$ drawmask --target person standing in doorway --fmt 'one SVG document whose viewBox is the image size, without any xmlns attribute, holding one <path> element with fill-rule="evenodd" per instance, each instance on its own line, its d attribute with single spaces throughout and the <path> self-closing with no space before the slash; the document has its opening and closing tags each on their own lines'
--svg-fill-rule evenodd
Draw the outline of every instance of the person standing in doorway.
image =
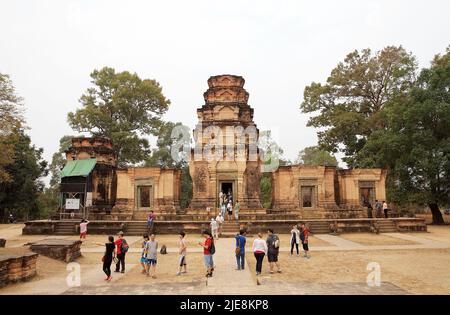
<svg viewBox="0 0 450 315">
<path fill-rule="evenodd" d="M 178 276 L 182 273 L 187 273 L 187 264 L 186 260 L 187 248 L 187 243 L 185 239 L 185 234 L 183 231 L 179 233 L 180 242 L 179 245 L 179 269 L 176 275 Z M 184 267 L 184 271 L 182 272 L 182 270 Z"/>
<path fill-rule="evenodd" d="M 256 275 L 258 276 L 261 274 L 262 270 L 262 266 L 264 258 L 268 250 L 266 242 L 262 238 L 262 233 L 258 233 L 257 238 L 254 240 L 252 248 L 256 261 Z"/>
<path fill-rule="evenodd" d="M 115 272 L 118 272 L 125 273 L 125 257 L 127 252 L 129 248 L 128 244 L 124 238 L 124 234 L 121 230 L 118 234 L 118 238 L 115 242 L 117 255 L 118 262 L 117 260 Z M 121 266 L 121 271 L 120 269 Z"/>
<path fill-rule="evenodd" d="M 146 244 L 146 256 L 147 262 L 146 260 L 147 266 L 147 276 L 151 276 L 152 278 L 156 278 L 157 253 L 158 249 L 158 243 L 155 238 L 155 234 L 150 235 L 150 239 Z"/>
<path fill-rule="evenodd" d="M 84 219 L 82 219 L 80 225 L 80 240 L 85 240 L 87 235 L 87 226 L 90 222 L 88 220 Z"/>
<path fill-rule="evenodd" d="M 385 200 L 384 202 L 383 200 L 383 210 L 385 218 L 388 218 L 388 214 L 389 208 L 388 210 L 388 205 Z"/>
<path fill-rule="evenodd" d="M 154 223 L 156 217 L 153 210 L 151 210 L 147 218 L 147 224 L 148 234 L 153 233 Z"/>
<path fill-rule="evenodd" d="M 238 235 L 235 236 L 236 243 L 236 247 L 235 251 L 237 264 L 237 270 L 244 270 L 245 268 L 245 251 L 246 239 L 245 234 L 246 236 L 246 231 L 243 229 L 241 229 Z"/>
<path fill-rule="evenodd" d="M 268 250 L 267 254 L 270 268 L 270 273 L 273 273 L 274 265 L 276 265 L 278 274 L 279 273 L 281 273 L 281 269 L 279 264 L 278 261 L 279 250 L 280 246 L 280 242 L 279 237 L 275 234 L 274 233 L 273 229 L 269 229 L 268 232 L 268 237 L 266 241 L 268 249 Z"/>
<path fill-rule="evenodd" d="M 301 225 L 301 230 L 300 237 L 303 247 L 304 253 L 305 251 L 304 258 L 310 259 L 310 256 L 308 256 L 309 248 L 309 230 L 304 222 Z"/>
<path fill-rule="evenodd" d="M 291 247 L 290 254 L 292 257 L 293 253 L 294 245 L 296 248 L 297 256 L 299 256 L 299 250 L 300 236 L 300 232 L 297 225 L 294 225 L 292 230 L 291 231 L 291 237 L 290 241 Z"/>
</svg>

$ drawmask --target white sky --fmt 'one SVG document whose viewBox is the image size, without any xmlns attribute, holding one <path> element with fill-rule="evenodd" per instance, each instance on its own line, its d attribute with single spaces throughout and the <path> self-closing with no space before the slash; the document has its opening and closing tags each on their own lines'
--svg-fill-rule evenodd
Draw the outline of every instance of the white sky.
<svg viewBox="0 0 450 315">
<path fill-rule="evenodd" d="M 276 140 L 284 150 L 286 158 L 295 159 L 299 150 L 317 143 L 316 130 L 305 127 L 308 117 L 299 111 L 304 87 L 314 81 L 323 82 L 337 63 L 353 50 L 367 48 L 378 50 L 388 45 L 402 45 L 417 56 L 420 66 L 425 68 L 436 53 L 442 53 L 450 42 L 450 0 L 409 1 L 405 0 L 375 1 L 348 0 L 334 1 L 264 1 L 260 0 L 222 1 L 48 1 L 0 0 L 0 72 L 10 75 L 19 93 L 25 100 L 27 120 L 33 142 L 45 151 L 44 157 L 49 161 L 56 150 L 61 136 L 74 133 L 67 124 L 67 113 L 79 107 L 78 99 L 90 84 L 90 71 L 106 66 L 138 73 L 141 78 L 154 78 L 162 84 L 164 94 L 173 102 L 164 119 L 185 124 L 193 128 L 196 122 L 196 109 L 204 103 L 202 94 L 207 88 L 207 80 L 211 75 L 226 74 L 242 75 L 246 81 L 245 87 L 250 94 L 249 104 L 255 109 L 254 119 L 260 130 L 272 129 Z"/>
</svg>

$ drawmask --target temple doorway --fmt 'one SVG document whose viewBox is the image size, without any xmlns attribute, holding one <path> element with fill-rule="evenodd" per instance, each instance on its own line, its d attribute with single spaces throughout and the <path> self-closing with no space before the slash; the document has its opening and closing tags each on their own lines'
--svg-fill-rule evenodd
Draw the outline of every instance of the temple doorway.
<svg viewBox="0 0 450 315">
<path fill-rule="evenodd" d="M 235 201 L 234 190 L 234 185 L 233 181 L 220 181 L 219 184 L 219 193 L 221 192 L 225 195 L 226 195 L 225 199 L 229 201 L 230 195 L 234 206 Z M 218 200 L 218 205 L 222 204 L 221 203 L 219 199 Z"/>
</svg>

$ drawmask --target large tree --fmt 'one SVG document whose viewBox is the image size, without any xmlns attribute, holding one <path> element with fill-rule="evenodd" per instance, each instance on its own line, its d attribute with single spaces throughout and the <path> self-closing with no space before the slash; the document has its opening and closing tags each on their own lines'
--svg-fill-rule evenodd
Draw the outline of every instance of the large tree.
<svg viewBox="0 0 450 315">
<path fill-rule="evenodd" d="M 394 98 L 408 93 L 414 81 L 417 66 L 414 56 L 410 53 L 406 52 L 404 48 L 390 46 L 373 54 L 369 48 L 360 52 L 356 50 L 346 56 L 345 60 L 337 65 L 331 72 L 326 84 L 313 83 L 304 89 L 304 99 L 301 105 L 302 113 L 318 114 L 309 119 L 308 125 L 322 129 L 318 133 L 320 147 L 334 153 L 341 151 L 345 153 L 344 161 L 351 167 L 358 167 L 358 162 L 355 158 L 355 154 L 364 147 L 368 137 L 376 130 L 385 128 L 385 123 L 382 111 L 386 104 Z"/>
<path fill-rule="evenodd" d="M 79 132 L 88 132 L 95 136 L 104 136 L 112 139 L 118 158 L 119 166 L 142 162 L 149 153 L 149 144 L 146 135 L 157 135 L 162 123 L 161 117 L 168 109 L 170 102 L 162 93 L 162 88 L 157 81 L 148 79 L 141 79 L 137 74 L 126 71 L 116 73 L 113 68 L 106 67 L 100 70 L 94 70 L 91 74 L 92 82 L 94 86 L 90 88 L 81 96 L 80 101 L 82 108 L 68 114 L 68 120 L 73 129 Z"/>
<path fill-rule="evenodd" d="M 39 207 L 38 200 L 40 192 L 42 192 L 44 186 L 40 178 L 47 175 L 47 162 L 42 159 L 43 150 L 32 145 L 29 136 L 25 134 L 24 129 L 17 129 L 12 132 L 11 142 L 13 146 L 14 162 L 4 168 L 11 177 L 11 181 L 0 184 L 0 217 L 3 218 L 6 212 L 12 213 L 19 217 L 28 218 L 35 218 L 39 217 Z"/>
<path fill-rule="evenodd" d="M 298 164 L 316 166 L 337 166 L 338 164 L 336 158 L 327 151 L 321 149 L 317 146 L 310 146 L 312 147 L 307 147 L 299 152 L 298 159 L 297 157 L 296 163 Z"/>
<path fill-rule="evenodd" d="M 21 127 L 24 121 L 22 114 L 23 106 L 21 97 L 16 94 L 14 86 L 8 75 L 2 74 L 0 72 L 0 184 L 8 182 L 11 180 L 11 175 L 6 171 L 6 167 L 14 162 L 14 142 L 12 138 L 17 139 L 17 134 L 13 131 Z"/>
<path fill-rule="evenodd" d="M 358 154 L 356 158 L 365 166 L 389 167 L 391 183 L 389 188 L 390 198 L 400 204 L 411 203 L 428 204 L 433 216 L 433 223 L 438 224 L 445 223 L 438 205 L 450 205 L 450 56 L 450 46 L 445 55 L 437 55 L 434 59 L 430 68 L 422 70 L 415 85 L 407 97 L 400 97 L 390 104 L 385 111 L 387 127 L 372 134 L 365 146 Z"/>
</svg>

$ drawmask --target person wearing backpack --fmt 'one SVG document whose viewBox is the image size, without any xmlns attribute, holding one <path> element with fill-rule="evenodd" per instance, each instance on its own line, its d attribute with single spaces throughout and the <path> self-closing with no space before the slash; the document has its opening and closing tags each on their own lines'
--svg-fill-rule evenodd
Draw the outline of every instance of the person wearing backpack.
<svg viewBox="0 0 450 315">
<path fill-rule="evenodd" d="M 267 255 L 270 267 L 270 273 L 272 274 L 274 273 L 273 269 L 275 264 L 277 267 L 277 272 L 280 273 L 282 272 L 280 266 L 278 262 L 278 258 L 280 243 L 279 237 L 275 234 L 274 233 L 273 229 L 269 229 L 268 232 L 268 236 L 266 241 L 268 250 L 268 254 Z"/>
<path fill-rule="evenodd" d="M 116 256 L 118 260 L 116 264 L 116 267 L 115 272 L 118 272 L 125 273 L 125 256 L 129 248 L 128 244 L 124 238 L 124 234 L 121 230 L 118 234 L 118 238 L 115 242 L 117 248 L 116 252 L 118 252 Z M 120 267 L 121 265 L 122 269 L 120 271 Z"/>
<path fill-rule="evenodd" d="M 205 266 L 207 270 L 206 277 L 212 277 L 214 269 L 213 256 L 215 252 L 215 249 L 214 240 L 211 233 L 206 230 L 202 232 L 202 235 L 205 239 L 204 243 L 200 242 L 198 244 L 203 247 L 204 259 Z"/>
<path fill-rule="evenodd" d="M 245 234 L 246 236 L 246 231 L 242 228 L 239 233 L 235 237 L 236 243 L 236 247 L 235 251 L 237 264 L 237 270 L 244 270 L 245 264 L 245 251 L 246 239 Z"/>
<path fill-rule="evenodd" d="M 309 230 L 304 222 L 302 222 L 301 225 L 301 230 L 300 237 L 303 247 L 305 253 L 303 257 L 309 259 L 310 257 L 309 255 L 308 257 L 309 245 L 309 239 L 308 241 L 309 234 Z"/>
</svg>

